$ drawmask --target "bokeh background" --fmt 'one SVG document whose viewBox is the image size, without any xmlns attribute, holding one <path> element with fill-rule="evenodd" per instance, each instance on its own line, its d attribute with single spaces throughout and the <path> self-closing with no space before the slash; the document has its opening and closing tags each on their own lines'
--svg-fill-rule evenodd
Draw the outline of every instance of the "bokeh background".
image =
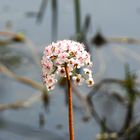
<svg viewBox="0 0 140 140">
<path fill-rule="evenodd" d="M 85 86 L 74 88 L 74 105 L 75 127 L 75 139 L 86 140 L 93 140 L 97 139 L 104 140 L 112 139 L 116 140 L 127 139 L 140 140 L 140 134 L 139 122 L 140 118 L 139 109 L 140 105 L 139 102 L 140 58 L 140 32 L 139 28 L 140 22 L 140 0 L 120 0 L 114 1 L 110 0 L 106 1 L 98 0 L 26 0 L 0 0 L 0 139 L 5 140 L 9 139 L 14 140 L 18 139 L 23 140 L 68 139 L 67 99 L 65 94 L 66 88 L 64 83 L 59 84 L 54 91 L 49 93 L 49 104 L 47 94 L 42 87 L 42 83 L 40 61 L 43 53 L 44 47 L 54 41 L 66 39 L 71 39 L 76 40 L 85 44 L 86 48 L 92 56 L 95 85 L 92 89 Z M 42 94 L 44 98 L 40 98 Z"/>
</svg>

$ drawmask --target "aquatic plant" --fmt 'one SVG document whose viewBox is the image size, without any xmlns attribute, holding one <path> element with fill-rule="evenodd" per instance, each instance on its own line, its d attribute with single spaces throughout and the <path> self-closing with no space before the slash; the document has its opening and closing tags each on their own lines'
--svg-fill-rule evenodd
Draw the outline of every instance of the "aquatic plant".
<svg viewBox="0 0 140 140">
<path fill-rule="evenodd" d="M 53 90 L 57 81 L 59 80 L 56 80 L 60 77 L 66 77 L 67 82 L 68 86 L 68 91 L 69 119 L 69 128 L 70 140 L 74 140 L 74 135 L 73 116 L 73 112 L 72 93 L 72 86 L 71 81 L 72 79 L 74 83 L 77 87 L 77 85 L 81 85 L 85 82 L 89 87 L 92 86 L 93 86 L 94 82 L 92 76 L 92 70 L 91 72 L 92 63 L 90 59 L 90 55 L 85 49 L 84 45 L 80 43 L 70 40 L 62 40 L 64 41 L 59 41 L 55 43 L 53 43 L 49 45 L 45 48 L 43 57 L 41 62 L 42 66 L 43 76 L 43 81 L 46 86 L 48 90 Z"/>
</svg>

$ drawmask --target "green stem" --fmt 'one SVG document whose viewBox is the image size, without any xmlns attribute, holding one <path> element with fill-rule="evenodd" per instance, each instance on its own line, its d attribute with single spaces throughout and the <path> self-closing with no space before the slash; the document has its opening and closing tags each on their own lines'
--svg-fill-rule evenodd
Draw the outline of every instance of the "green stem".
<svg viewBox="0 0 140 140">
<path fill-rule="evenodd" d="M 130 126 L 132 122 L 134 110 L 134 100 L 135 102 L 133 95 L 134 97 L 133 93 L 134 94 L 132 91 L 130 94 L 129 92 L 129 96 L 133 96 L 131 97 L 129 97 L 129 101 L 127 107 L 127 111 L 125 121 L 124 126 L 123 130 L 124 128 L 124 131 L 128 129 Z"/>
<path fill-rule="evenodd" d="M 80 26 L 81 28 L 80 21 L 81 23 L 80 9 L 80 1 L 78 0 L 74 0 L 75 12 L 75 22 L 76 30 L 76 34 L 79 34 L 81 31 Z"/>
</svg>

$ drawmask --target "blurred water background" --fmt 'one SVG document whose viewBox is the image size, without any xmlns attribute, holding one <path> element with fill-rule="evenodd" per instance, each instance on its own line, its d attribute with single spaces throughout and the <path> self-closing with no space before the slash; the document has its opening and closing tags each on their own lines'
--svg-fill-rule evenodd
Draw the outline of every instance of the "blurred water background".
<svg viewBox="0 0 140 140">
<path fill-rule="evenodd" d="M 139 29 L 140 21 L 140 0 L 135 0 L 131 1 L 125 0 L 120 0 L 114 1 L 110 0 L 106 1 L 98 0 L 80 0 L 80 23 L 76 26 L 75 19 L 76 21 L 75 0 L 48 0 L 44 1 L 44 11 L 39 15 L 39 11 L 43 0 L 31 0 L 27 1 L 17 0 L 0 0 L 0 31 L 9 31 L 23 34 L 32 41 L 31 44 L 23 43 L 16 43 L 0 44 L 0 60 L 12 71 L 18 75 L 25 76 L 33 80 L 42 83 L 40 68 L 32 56 L 38 56 L 40 61 L 44 47 L 53 41 L 65 39 L 74 39 L 82 28 L 83 28 L 86 17 L 89 17 L 90 23 L 86 36 L 86 42 L 90 49 L 94 65 L 93 70 L 95 83 L 96 83 L 105 78 L 124 78 L 124 65 L 127 63 L 130 67 L 130 71 L 137 73 L 139 76 L 140 60 L 139 52 L 140 50 L 140 46 L 133 44 L 122 44 L 116 43 L 106 44 L 99 48 L 90 42 L 99 30 L 106 37 L 116 37 L 120 36 L 127 37 L 140 38 L 140 33 Z M 67 109 L 65 102 L 64 89 L 58 86 L 57 86 L 55 90 L 50 93 L 50 102 L 47 110 L 45 110 L 42 101 L 38 101 L 29 108 L 16 110 L 6 110 L 0 112 L 0 139 L 5 140 L 9 139 L 12 140 L 25 140 L 32 139 L 36 140 L 55 139 L 68 139 L 68 132 Z M 26 99 L 34 94 L 38 94 L 40 92 L 36 90 L 18 82 L 0 73 L 0 104 L 5 103 L 11 103 L 17 100 L 21 100 Z M 104 94 L 101 93 L 95 96 L 94 104 L 97 110 L 100 115 L 109 116 L 107 121 L 113 129 L 118 130 L 123 122 L 124 118 L 125 108 L 116 101 L 107 98 Z M 85 113 L 81 108 L 77 98 L 74 98 L 75 110 L 74 109 L 75 123 L 75 139 L 86 140 L 96 139 L 96 135 L 101 131 L 97 123 L 93 118 L 88 121 L 84 121 Z M 84 97 L 92 89 L 89 89 L 85 86 L 77 88 Z M 39 126 L 39 116 L 43 116 L 46 123 L 43 128 Z M 121 91 L 113 86 L 114 91 L 115 90 Z M 103 92 L 107 92 L 105 88 Z M 135 108 L 139 108 L 138 104 Z M 0 37 L 3 41 L 3 36 Z"/>
</svg>

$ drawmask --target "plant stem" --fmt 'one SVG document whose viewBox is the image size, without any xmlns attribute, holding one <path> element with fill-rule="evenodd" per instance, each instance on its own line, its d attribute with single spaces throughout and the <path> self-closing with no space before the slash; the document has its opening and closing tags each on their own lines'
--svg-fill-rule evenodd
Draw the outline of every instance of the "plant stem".
<svg viewBox="0 0 140 140">
<path fill-rule="evenodd" d="M 68 109 L 69 117 L 68 115 L 69 119 L 69 138 L 70 140 L 74 140 L 74 124 L 73 121 L 74 123 L 73 118 L 73 110 L 72 95 L 72 86 L 70 77 L 69 72 L 69 67 L 68 69 L 67 65 L 66 63 L 65 68 L 67 81 L 68 87 Z"/>
<path fill-rule="evenodd" d="M 75 22 L 76 30 L 76 34 L 79 34 L 81 32 L 81 28 L 80 21 L 81 23 L 80 19 L 81 21 L 80 12 L 80 1 L 78 0 L 74 0 L 75 12 Z"/>
<path fill-rule="evenodd" d="M 123 132 L 124 130 L 124 132 L 129 128 L 130 128 L 132 121 L 133 121 L 134 107 L 135 100 L 133 99 L 135 98 L 134 95 L 136 93 L 133 92 L 128 93 L 129 95 L 128 94 L 129 98 L 127 108 L 127 110 L 124 124 L 122 131 Z"/>
</svg>

